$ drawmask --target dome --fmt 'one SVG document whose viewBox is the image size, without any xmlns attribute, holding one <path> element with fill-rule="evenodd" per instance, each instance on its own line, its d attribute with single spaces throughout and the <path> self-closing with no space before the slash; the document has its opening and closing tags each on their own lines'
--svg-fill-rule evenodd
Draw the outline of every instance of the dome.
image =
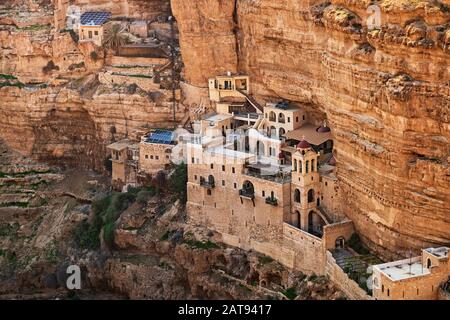
<svg viewBox="0 0 450 320">
<path fill-rule="evenodd" d="M 322 126 L 320 126 L 317 130 L 317 132 L 322 133 L 326 133 L 331 131 L 331 130 L 328 126 L 324 125 Z"/>
<path fill-rule="evenodd" d="M 297 148 L 302 149 L 306 149 L 311 147 L 311 146 L 307 141 L 303 139 L 299 144 L 298 142 Z"/>
</svg>

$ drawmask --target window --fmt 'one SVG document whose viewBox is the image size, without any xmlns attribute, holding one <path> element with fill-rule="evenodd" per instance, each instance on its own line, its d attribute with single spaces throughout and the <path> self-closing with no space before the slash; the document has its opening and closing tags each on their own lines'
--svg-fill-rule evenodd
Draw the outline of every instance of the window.
<svg viewBox="0 0 450 320">
<path fill-rule="evenodd" d="M 159 160 L 159 156 L 155 156 L 155 159 L 158 160 Z"/>
<path fill-rule="evenodd" d="M 305 118 L 305 115 L 303 115 L 302 119 L 304 122 Z"/>
<path fill-rule="evenodd" d="M 315 161 L 313 158 L 311 161 L 311 172 L 315 171 Z"/>
<path fill-rule="evenodd" d="M 234 183 L 234 189 L 238 188 L 237 187 L 237 185 L 238 184 Z"/>
<path fill-rule="evenodd" d="M 222 165 L 222 171 L 225 171 L 225 167 L 226 166 Z"/>
<path fill-rule="evenodd" d="M 195 162 L 195 160 L 193 156 L 191 159 L 191 163 L 194 164 Z"/>
<path fill-rule="evenodd" d="M 154 159 L 154 156 L 152 155 L 151 154 L 150 159 Z"/>
<path fill-rule="evenodd" d="M 145 159 L 148 159 L 148 155 L 145 155 Z"/>
<path fill-rule="evenodd" d="M 296 118 L 296 122 L 300 121 L 299 120 L 298 115 Z"/>
<path fill-rule="evenodd" d="M 307 160 L 306 163 L 305 169 L 305 173 L 308 174 L 309 170 L 309 160 Z"/>
<path fill-rule="evenodd" d="M 327 182 L 325 182 L 325 186 L 328 186 Z"/>
<path fill-rule="evenodd" d="M 97 36 L 99 35 L 98 31 L 94 31 L 94 35 Z"/>
<path fill-rule="evenodd" d="M 390 294 L 390 289 L 387 289 L 387 295 L 389 298 Z"/>
<path fill-rule="evenodd" d="M 290 117 L 287 117 L 287 122 L 290 123 Z"/>
<path fill-rule="evenodd" d="M 207 189 L 207 195 L 211 195 L 211 189 Z"/>
<path fill-rule="evenodd" d="M 166 159 L 169 159 L 169 155 L 166 155 Z"/>
<path fill-rule="evenodd" d="M 232 173 L 235 173 L 235 169 L 236 168 L 232 167 Z"/>
<path fill-rule="evenodd" d="M 93 38 L 93 34 L 92 31 L 88 31 L 88 36 L 91 40 Z"/>
<path fill-rule="evenodd" d="M 222 186 L 225 186 L 225 180 L 222 180 Z"/>
<path fill-rule="evenodd" d="M 265 191 L 262 191 L 262 197 L 265 197 Z"/>
<path fill-rule="evenodd" d="M 197 175 L 194 175 L 194 180 L 197 180 Z"/>
<path fill-rule="evenodd" d="M 431 259 L 428 258 L 427 261 L 427 268 L 430 268 L 432 265 Z"/>
<path fill-rule="evenodd" d="M 214 168 L 213 164 L 210 164 L 210 168 L 213 169 Z"/>
</svg>

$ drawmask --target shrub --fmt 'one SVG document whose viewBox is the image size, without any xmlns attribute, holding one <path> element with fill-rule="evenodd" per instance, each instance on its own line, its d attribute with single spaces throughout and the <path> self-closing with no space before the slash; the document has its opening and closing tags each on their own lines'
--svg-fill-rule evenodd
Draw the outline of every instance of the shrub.
<svg viewBox="0 0 450 320">
<path fill-rule="evenodd" d="M 347 242 L 347 245 L 359 254 L 366 255 L 364 254 L 369 254 L 370 252 L 364 245 L 361 240 L 358 234 L 354 233 L 351 237 Z"/>
<path fill-rule="evenodd" d="M 103 237 L 105 242 L 110 248 L 112 247 L 114 243 L 114 239 L 115 223 L 113 222 L 108 222 L 104 227 L 104 232 Z"/>
<path fill-rule="evenodd" d="M 182 163 L 182 164 L 176 166 L 174 171 L 171 176 L 169 182 L 169 187 L 172 192 L 178 196 L 180 200 L 184 203 L 186 203 L 187 197 L 187 168 L 186 164 Z"/>
<path fill-rule="evenodd" d="M 295 288 L 293 287 L 291 287 L 286 290 L 282 292 L 289 300 L 292 300 L 296 298 L 297 297 L 297 293 Z"/>
<path fill-rule="evenodd" d="M 154 192 L 147 190 L 142 190 L 137 194 L 136 199 L 136 200 L 139 204 L 143 205 L 146 205 L 147 203 L 154 194 Z"/>
</svg>

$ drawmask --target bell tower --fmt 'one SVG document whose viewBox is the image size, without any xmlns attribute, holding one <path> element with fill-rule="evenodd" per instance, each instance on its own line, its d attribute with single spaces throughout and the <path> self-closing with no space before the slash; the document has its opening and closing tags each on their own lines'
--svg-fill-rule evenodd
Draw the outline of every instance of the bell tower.
<svg viewBox="0 0 450 320">
<path fill-rule="evenodd" d="M 292 156 L 292 170 L 291 193 L 292 201 L 291 224 L 303 230 L 308 231 L 309 218 L 308 220 L 309 213 L 313 210 L 316 212 L 319 199 L 319 184 L 318 161 L 318 154 L 314 151 L 309 143 L 304 139 L 296 146 L 296 150 Z"/>
</svg>

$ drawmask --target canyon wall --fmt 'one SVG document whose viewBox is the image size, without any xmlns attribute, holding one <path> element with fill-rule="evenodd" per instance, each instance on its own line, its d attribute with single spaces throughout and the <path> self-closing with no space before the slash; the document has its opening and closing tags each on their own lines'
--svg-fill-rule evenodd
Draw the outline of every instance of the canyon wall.
<svg viewBox="0 0 450 320">
<path fill-rule="evenodd" d="M 449 118 L 450 96 L 450 18 L 449 1 L 377 1 L 382 23 L 369 31 L 368 24 L 373 13 L 366 10 L 372 1 L 334 0 L 329 2 L 298 0 L 279 1 L 267 0 L 201 0 L 189 5 L 183 0 L 172 0 L 172 10 L 179 23 L 181 48 L 185 64 L 185 80 L 193 86 L 206 87 L 207 78 L 228 70 L 248 73 L 251 77 L 251 91 L 261 101 L 284 98 L 301 104 L 307 109 L 310 119 L 318 121 L 326 118 L 334 133 L 335 149 L 344 211 L 355 223 L 356 228 L 368 246 L 386 258 L 402 255 L 410 249 L 446 244 L 450 243 L 450 150 L 449 146 L 450 132 Z"/>
<path fill-rule="evenodd" d="M 53 7 L 50 0 L 35 0 L 31 1 L 11 1 L 0 5 L 0 137 L 11 147 L 26 155 L 58 165 L 78 166 L 103 170 L 103 162 L 107 155 L 106 145 L 127 136 L 132 136 L 135 131 L 145 127 L 173 127 L 171 93 L 163 89 L 144 90 L 134 85 L 106 84 L 99 81 L 98 73 L 107 67 L 104 50 L 89 43 L 78 43 L 69 32 L 56 30 L 52 24 L 54 20 L 54 10 L 71 1 L 55 1 L 56 7 Z M 137 0 L 112 1 L 110 5 L 127 3 L 133 11 L 142 15 L 144 11 L 135 8 L 145 9 L 145 17 L 170 12 L 170 2 L 162 0 L 141 1 Z M 176 115 L 179 122 L 184 115 L 184 107 L 180 105 Z M 80 4 L 100 5 L 106 1 L 79 1 Z M 116 15 L 125 13 L 117 9 Z M 17 79 L 10 80 L 4 77 L 13 77 Z M 33 17 L 26 20 L 22 17 Z"/>
</svg>

